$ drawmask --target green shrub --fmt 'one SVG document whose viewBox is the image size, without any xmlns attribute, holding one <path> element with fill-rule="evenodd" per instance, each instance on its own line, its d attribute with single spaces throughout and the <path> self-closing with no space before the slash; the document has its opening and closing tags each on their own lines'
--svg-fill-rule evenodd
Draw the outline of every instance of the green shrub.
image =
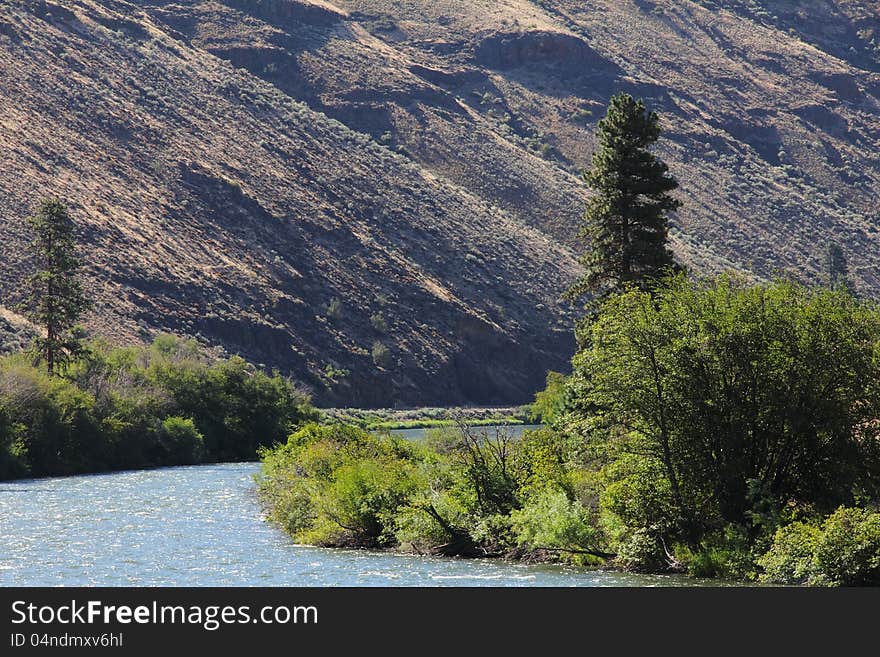
<svg viewBox="0 0 880 657">
<path fill-rule="evenodd" d="M 396 530 L 395 515 L 417 487 L 415 474 L 411 464 L 397 459 L 377 459 L 356 460 L 344 463 L 334 471 L 332 481 L 328 485 L 322 497 L 322 513 L 341 530 L 344 542 L 360 546 L 373 547 L 390 545 Z"/>
<path fill-rule="evenodd" d="M 675 558 L 693 577 L 710 578 L 722 578 L 732 580 L 754 579 L 757 568 L 751 549 L 750 536 L 743 526 L 729 525 L 722 531 L 710 534 L 703 538 L 698 548 L 692 549 L 684 545 L 676 545 Z"/>
<path fill-rule="evenodd" d="M 561 373 L 552 371 L 547 373 L 545 389 L 537 393 L 534 401 L 529 407 L 528 415 L 530 420 L 550 425 L 560 420 L 565 411 L 566 402 L 565 398 L 567 377 Z"/>
<path fill-rule="evenodd" d="M 601 538 L 596 522 L 589 510 L 580 503 L 571 499 L 562 491 L 548 488 L 529 499 L 522 508 L 511 513 L 512 527 L 518 544 L 531 548 L 547 548 L 568 551 L 596 550 Z"/>
<path fill-rule="evenodd" d="M 574 446 L 568 437 L 550 429 L 542 428 L 537 430 L 525 432 L 521 439 L 514 444 L 515 458 L 518 466 L 521 470 L 519 496 L 525 498 L 550 486 L 562 490 L 572 499 L 583 498 L 585 494 L 595 497 L 594 489 L 587 492 L 584 488 L 586 474 L 584 470 L 572 467 L 572 463 L 575 458 Z"/>
<path fill-rule="evenodd" d="M 374 364 L 378 367 L 384 368 L 391 364 L 392 358 L 390 350 L 385 345 L 379 341 L 375 341 L 372 346 L 371 353 Z"/>
<path fill-rule="evenodd" d="M 144 375 L 170 393 L 176 414 L 192 418 L 204 439 L 206 453 L 209 460 L 228 461 L 253 459 L 260 448 L 284 441 L 294 427 L 317 417 L 306 396 L 295 388 L 291 382 L 276 373 L 270 375 L 255 368 L 239 357 L 213 363 L 204 361 L 189 354 L 187 344 L 178 344 L 176 348 L 152 359 Z"/>
<path fill-rule="evenodd" d="M 20 424 L 14 424 L 5 409 L 0 405 L 0 480 L 19 478 L 27 475 L 28 470 L 27 459 L 27 453 L 23 438 L 24 426 Z"/>
<path fill-rule="evenodd" d="M 382 333 L 386 333 L 388 330 L 388 325 L 386 320 L 382 314 L 377 312 L 370 317 L 370 321 L 371 325 L 377 332 Z"/>
<path fill-rule="evenodd" d="M 780 528 L 776 533 L 771 548 L 758 561 L 764 569 L 763 581 L 774 583 L 837 586 L 880 586 L 880 514 L 866 509 L 841 507 L 825 519 L 821 526 L 799 522 Z"/>
<path fill-rule="evenodd" d="M 342 315 L 342 303 L 340 299 L 336 297 L 333 297 L 326 306 L 326 316 L 331 319 L 339 319 Z"/>
<path fill-rule="evenodd" d="M 204 439 L 191 418 L 185 418 L 177 416 L 166 417 L 162 422 L 162 429 L 159 444 L 162 451 L 164 463 L 181 465 L 192 464 L 200 462 L 204 453 Z"/>
<path fill-rule="evenodd" d="M 623 540 L 628 532 L 649 528 L 669 538 L 677 522 L 677 516 L 669 484 L 663 476 L 662 466 L 655 460 L 630 454 L 621 456 L 601 469 L 602 487 L 600 498 L 604 522 Z"/>
<path fill-rule="evenodd" d="M 770 583 L 793 584 L 809 584 L 816 574 L 814 556 L 822 533 L 819 527 L 804 522 L 796 522 L 780 528 L 775 533 L 771 548 L 757 561 L 764 570 L 761 580 Z"/>
<path fill-rule="evenodd" d="M 617 549 L 616 564 L 626 570 L 637 572 L 664 572 L 670 569 L 670 560 L 662 544 L 662 532 L 657 528 L 649 526 L 639 528 L 621 537 L 616 543 Z"/>
<path fill-rule="evenodd" d="M 842 507 L 826 519 L 822 528 L 822 534 L 815 551 L 815 562 L 818 573 L 818 582 L 836 586 L 880 586 L 880 513 L 872 512 L 866 509 Z"/>
<path fill-rule="evenodd" d="M 6 409 L 7 422 L 15 428 L 16 461 L 27 466 L 28 475 L 37 476 L 85 472 L 93 462 L 103 466 L 107 455 L 101 444 L 101 439 L 93 417 L 94 398 L 67 380 L 49 376 L 42 371 L 11 356 L 0 365 L 0 405 Z"/>
<path fill-rule="evenodd" d="M 456 496 L 443 488 L 442 477 L 437 477 L 435 472 L 428 476 L 433 485 L 440 483 L 439 487 L 423 489 L 413 496 L 409 504 L 400 507 L 396 515 L 396 539 L 402 545 L 408 545 L 420 552 L 436 551 L 439 546 L 446 544 L 454 538 L 449 528 L 456 528 L 464 530 L 471 524 L 472 516 Z M 444 520 L 442 524 L 438 521 L 438 517 Z"/>
</svg>

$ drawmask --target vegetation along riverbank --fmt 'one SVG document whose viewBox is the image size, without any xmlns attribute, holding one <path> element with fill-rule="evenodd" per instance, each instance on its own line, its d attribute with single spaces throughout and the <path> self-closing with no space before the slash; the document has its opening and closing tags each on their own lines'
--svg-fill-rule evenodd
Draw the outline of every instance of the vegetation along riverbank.
<svg viewBox="0 0 880 657">
<path fill-rule="evenodd" d="M 447 555 L 561 560 L 650 572 L 685 571 L 695 575 L 810 584 L 878 584 L 880 516 L 874 509 L 880 472 L 876 417 L 880 395 L 876 346 L 880 340 L 880 312 L 841 290 L 811 290 L 786 281 L 753 287 L 733 277 L 697 282 L 679 276 L 653 294 L 634 290 L 606 301 L 592 326 L 588 344 L 575 359 L 575 372 L 544 401 L 549 426 L 516 440 L 474 428 L 435 432 L 423 445 L 368 433 L 355 427 L 306 425 L 281 446 L 265 452 L 260 487 L 273 519 L 299 542 L 328 546 L 386 547 Z"/>
<path fill-rule="evenodd" d="M 292 435 L 285 444 L 265 452 L 260 488 L 272 518 L 297 541 L 328 546 L 384 547 L 448 555 L 562 560 L 651 572 L 687 572 L 694 575 L 791 584 L 834 585 L 880 585 L 880 308 L 852 292 L 841 251 L 830 244 L 826 285 L 810 288 L 783 277 L 767 283 L 732 273 L 700 279 L 677 265 L 668 247 L 668 213 L 681 207 L 672 193 L 678 184 L 650 149 L 660 136 L 659 117 L 631 96 L 614 96 L 596 135 L 599 145 L 585 179 L 594 192 L 587 206 L 582 233 L 591 243 L 581 260 L 585 272 L 567 292 L 573 303 L 585 299 L 570 376 L 552 372 L 532 408 L 547 426 L 518 440 L 463 427 L 457 432 L 438 432 L 422 445 L 370 434 L 356 427 L 307 425 Z"/>
<path fill-rule="evenodd" d="M 298 423 L 319 417 L 306 396 L 286 378 L 263 372 L 238 357 L 216 360 L 194 342 L 161 335 L 148 347 L 110 348 L 99 343 L 88 343 L 79 359 L 67 367 L 63 376 L 51 376 L 25 353 L 0 358 L 0 478 L 51 476 L 114 470 L 227 461 L 254 460 L 258 448 L 282 441 Z"/>
</svg>

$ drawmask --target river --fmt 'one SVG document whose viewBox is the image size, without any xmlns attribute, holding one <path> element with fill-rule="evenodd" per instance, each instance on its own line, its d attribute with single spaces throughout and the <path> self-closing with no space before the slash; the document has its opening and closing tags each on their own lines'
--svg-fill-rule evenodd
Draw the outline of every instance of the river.
<svg viewBox="0 0 880 657">
<path fill-rule="evenodd" d="M 0 586 L 389 586 L 634 586 L 693 585 L 699 582 L 679 577 L 647 576 L 578 569 L 552 565 L 525 565 L 493 560 L 457 560 L 368 551 L 334 550 L 295 545 L 277 528 L 263 520 L 253 480 L 259 463 L 235 463 L 4 482 L 0 482 Z"/>
</svg>

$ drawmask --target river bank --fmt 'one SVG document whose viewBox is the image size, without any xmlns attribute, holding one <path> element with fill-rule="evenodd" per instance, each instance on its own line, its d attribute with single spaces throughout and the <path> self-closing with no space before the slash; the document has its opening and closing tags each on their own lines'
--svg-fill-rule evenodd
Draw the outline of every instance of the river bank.
<svg viewBox="0 0 880 657">
<path fill-rule="evenodd" d="M 652 576 L 583 569 L 568 566 L 515 564 L 498 560 L 461 560 L 366 550 L 334 550 L 293 544 L 279 528 L 264 521 L 253 480 L 260 467 L 255 463 L 229 463 L 15 481 L 0 484 L 0 516 L 5 520 L 0 540 L 0 585 L 5 586 L 442 586 L 538 586 L 571 587 L 618 586 L 701 586 L 711 583 L 680 576 Z"/>
</svg>

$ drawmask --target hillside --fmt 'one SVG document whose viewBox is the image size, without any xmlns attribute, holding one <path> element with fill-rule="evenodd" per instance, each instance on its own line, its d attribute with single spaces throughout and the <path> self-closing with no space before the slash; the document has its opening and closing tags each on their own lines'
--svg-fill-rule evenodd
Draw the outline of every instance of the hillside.
<svg viewBox="0 0 880 657">
<path fill-rule="evenodd" d="M 159 331 L 174 331 L 292 374 L 307 384 L 321 403 L 344 405 L 521 403 L 539 386 L 546 368 L 564 368 L 573 348 L 570 311 L 557 297 L 577 272 L 572 250 L 584 248 L 573 237 L 587 193 L 577 174 L 588 164 L 593 132 L 610 95 L 621 89 L 643 97 L 661 112 L 667 134 L 660 151 L 682 183 L 683 208 L 673 222 L 672 245 L 679 258 L 703 273 L 736 267 L 762 277 L 784 268 L 807 280 L 818 280 L 825 243 L 834 239 L 844 247 L 856 286 L 866 294 L 880 292 L 880 33 L 880 1 L 775 2 L 508 0 L 411 0 L 179 0 L 26 0 L 0 3 L 0 144 L 5 155 L 0 175 L 0 298 L 9 307 L 18 300 L 26 271 L 24 219 L 39 196 L 52 192 L 68 198 L 88 243 L 88 274 L 97 302 L 88 327 L 117 341 L 147 338 Z"/>
</svg>

